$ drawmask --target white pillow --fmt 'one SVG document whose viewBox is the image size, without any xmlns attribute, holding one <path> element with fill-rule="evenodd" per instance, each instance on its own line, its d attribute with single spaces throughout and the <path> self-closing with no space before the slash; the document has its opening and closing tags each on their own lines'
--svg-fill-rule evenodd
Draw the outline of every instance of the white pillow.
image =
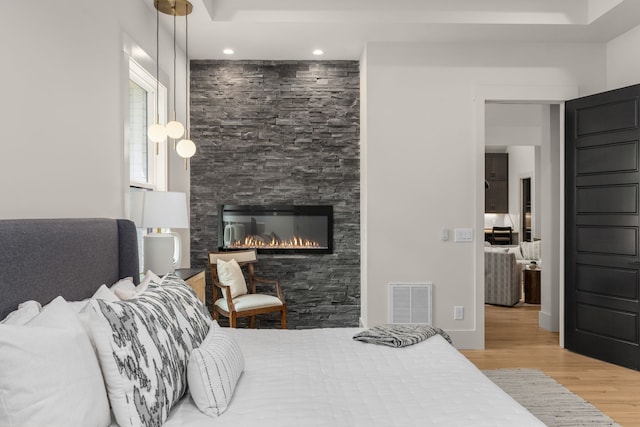
<svg viewBox="0 0 640 427">
<path fill-rule="evenodd" d="M 18 309 L 10 313 L 0 322 L 1 324 L 12 325 L 23 325 L 35 317 L 39 314 L 42 308 L 40 303 L 36 301 L 31 300 L 19 304 Z"/>
<path fill-rule="evenodd" d="M 162 284 L 162 279 L 151 271 L 152 270 L 148 270 L 141 282 L 139 286 L 145 285 L 143 286 L 147 287 L 149 283 L 153 282 L 158 284 Z"/>
<path fill-rule="evenodd" d="M 221 284 L 228 286 L 230 286 L 231 295 L 232 299 L 238 296 L 247 294 L 247 287 L 244 276 L 240 267 L 236 260 L 232 259 L 228 263 L 218 258 L 217 263 L 217 268 L 218 278 Z M 226 300 L 226 293 L 222 292 L 223 296 Z"/>
<path fill-rule="evenodd" d="M 118 281 L 109 288 L 113 293 L 121 299 L 125 299 L 119 295 L 119 292 L 125 295 L 129 295 L 135 293 L 135 289 L 136 287 L 131 277 L 127 277 Z"/>
<path fill-rule="evenodd" d="M 128 300 L 140 294 L 146 290 L 148 284 L 140 284 L 136 286 L 131 282 L 131 286 L 125 286 L 127 287 L 122 286 L 114 288 L 113 287 L 113 291 L 118 298 L 123 301 Z"/>
<path fill-rule="evenodd" d="M 508 249 L 508 253 L 511 253 L 515 254 L 516 261 L 517 260 L 522 260 L 523 258 L 521 251 L 519 246 L 515 246 L 513 247 L 509 247 Z"/>
<path fill-rule="evenodd" d="M 92 299 L 97 299 L 104 300 L 112 302 L 115 302 L 120 301 L 119 297 L 111 290 L 105 285 L 103 283 L 98 289 L 91 298 Z"/>
<path fill-rule="evenodd" d="M 523 258 L 529 260 L 540 260 L 541 256 L 541 240 L 531 242 L 520 242 L 520 250 L 521 248 Z"/>
<path fill-rule="evenodd" d="M 88 337 L 74 312 L 61 296 L 50 303 L 35 317 L 25 325 L 0 325 L 0 426 L 49 426 L 54 427 L 83 426 L 100 427 L 110 425 L 109 405 L 100 369 Z"/>
<path fill-rule="evenodd" d="M 212 322 L 209 332 L 199 348 L 192 350 L 189 360 L 187 375 L 190 394 L 199 410 L 208 416 L 217 417 L 227 410 L 236 386 L 244 368 L 244 358 L 240 348 L 229 332 L 219 326 L 216 322 Z"/>
</svg>

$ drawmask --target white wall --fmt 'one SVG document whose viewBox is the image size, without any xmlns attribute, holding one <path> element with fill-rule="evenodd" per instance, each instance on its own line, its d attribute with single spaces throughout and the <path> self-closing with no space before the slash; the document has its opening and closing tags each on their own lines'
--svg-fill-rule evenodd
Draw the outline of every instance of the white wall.
<svg viewBox="0 0 640 427">
<path fill-rule="evenodd" d="M 0 28 L 0 36 L 3 41 L 3 65 L 0 69 L 2 92 L 0 119 L 4 133 L 3 151 L 0 160 L 0 218 L 85 217 L 124 217 L 128 170 L 125 166 L 124 133 L 124 86 L 127 81 L 124 47 L 126 40 L 131 40 L 151 56 L 155 57 L 155 13 L 150 0 L 117 0 L 106 4 L 94 1 L 71 0 L 63 2 L 9 2 L 3 5 L 3 24 Z M 161 33 L 161 78 L 171 96 L 172 45 L 169 33 L 163 29 Z M 169 190 L 188 191 L 189 177 L 182 163 L 170 154 Z M 184 55 L 181 49 L 178 53 L 177 98 L 178 118 L 184 121 Z M 155 63 L 148 57 L 146 65 L 152 64 L 150 72 L 155 75 Z"/>
<path fill-rule="evenodd" d="M 485 133 L 486 146 L 532 146 L 539 145 L 542 138 L 542 128 L 543 114 L 548 113 L 548 106 L 543 106 L 539 104 L 487 103 L 485 117 L 486 124 Z"/>
<path fill-rule="evenodd" d="M 2 158 L 0 193 L 7 202 L 0 205 L 0 218 L 105 216 L 120 217 L 124 214 L 124 154 L 122 106 L 122 70 L 125 39 L 130 39 L 149 55 L 155 57 L 155 14 L 150 2 L 139 0 L 119 0 L 107 8 L 98 3 L 72 0 L 63 3 L 39 2 L 13 2 L 6 5 L 5 16 L 11 16 L 0 29 L 2 39 L 16 41 L 3 44 L 3 54 L 7 61 L 0 71 L 3 95 L 1 119 L 6 130 L 5 140 L 17 142 L 6 146 Z M 169 32 L 161 28 L 161 81 L 167 86 L 171 101 L 172 45 Z M 179 47 L 177 67 L 177 117 L 184 121 L 184 54 Z M 175 158 L 171 157 L 174 172 L 169 179 L 170 190 L 183 185 L 188 176 L 183 164 L 173 165 Z M 155 75 L 155 64 L 151 58 L 145 65 Z"/>
<path fill-rule="evenodd" d="M 640 26 L 637 26 L 624 34 L 610 41 L 607 45 L 607 89 L 615 89 L 640 83 L 640 57 L 637 53 L 640 42 Z"/>
<path fill-rule="evenodd" d="M 365 242 L 367 254 L 367 281 L 362 283 L 367 293 L 365 322 L 368 326 L 387 322 L 387 285 L 391 282 L 434 282 L 434 323 L 451 333 L 457 346 L 463 348 L 481 348 L 484 344 L 483 281 L 483 263 L 480 241 L 475 244 L 440 241 L 441 229 L 474 228 L 476 236 L 480 236 L 484 206 L 483 185 L 481 181 L 484 149 L 476 146 L 476 112 L 474 102 L 480 86 L 578 86 L 582 95 L 598 92 L 606 86 L 604 45 L 568 44 L 544 44 L 464 45 L 448 44 L 414 45 L 371 43 L 367 47 L 367 107 L 366 138 L 367 201 L 361 208 L 367 224 Z M 465 320 L 453 321 L 453 305 L 465 306 Z"/>
</svg>

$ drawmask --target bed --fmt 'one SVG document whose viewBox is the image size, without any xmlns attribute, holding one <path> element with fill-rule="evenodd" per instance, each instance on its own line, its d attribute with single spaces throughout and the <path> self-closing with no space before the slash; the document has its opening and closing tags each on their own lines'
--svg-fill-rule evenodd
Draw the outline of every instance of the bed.
<svg viewBox="0 0 640 427">
<path fill-rule="evenodd" d="M 362 329 L 344 328 L 301 330 L 257 330 L 216 328 L 232 339 L 242 353 L 244 364 L 225 412 L 214 418 L 201 412 L 188 390 L 172 407 L 163 425 L 167 427 L 244 426 L 259 424 L 263 426 L 508 426 L 539 426 L 544 425 L 488 379 L 440 335 L 417 344 L 399 349 L 354 341 L 352 337 Z M 53 220 L 1 220 L 0 228 L 0 319 L 13 312 L 22 301 L 34 300 L 46 305 L 59 294 L 69 301 L 77 301 L 91 297 L 102 284 L 111 284 L 126 276 L 138 277 L 136 235 L 134 224 L 125 220 L 97 219 L 57 219 Z M 3 396 L 11 396 L 12 390 L 0 384 L 0 424 L 2 424 Z M 47 425 L 59 425 L 54 418 Z M 0 327 L 0 335 L 7 330 Z"/>
</svg>

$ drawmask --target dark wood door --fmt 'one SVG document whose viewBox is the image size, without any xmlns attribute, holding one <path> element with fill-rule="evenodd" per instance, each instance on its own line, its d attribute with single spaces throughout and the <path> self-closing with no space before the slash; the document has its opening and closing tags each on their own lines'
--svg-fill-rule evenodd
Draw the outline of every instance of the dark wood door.
<svg viewBox="0 0 640 427">
<path fill-rule="evenodd" d="M 639 108 L 640 85 L 636 85 L 566 102 L 566 182 L 565 321 L 565 347 L 572 351 L 635 369 L 640 369 L 639 322 L 639 270 L 640 266 L 638 197 L 640 153 Z"/>
</svg>

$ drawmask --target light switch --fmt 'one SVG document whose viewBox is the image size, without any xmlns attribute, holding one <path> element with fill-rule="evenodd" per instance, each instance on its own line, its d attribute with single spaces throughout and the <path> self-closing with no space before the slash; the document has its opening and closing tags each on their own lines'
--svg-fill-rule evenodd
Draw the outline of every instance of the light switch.
<svg viewBox="0 0 640 427">
<path fill-rule="evenodd" d="M 448 241 L 449 239 L 449 231 L 447 228 L 443 228 L 441 231 L 441 237 L 442 241 Z"/>
<path fill-rule="evenodd" d="M 455 242 L 472 242 L 473 240 L 473 229 L 465 228 L 459 228 L 461 229 L 456 228 L 455 231 Z"/>
</svg>

